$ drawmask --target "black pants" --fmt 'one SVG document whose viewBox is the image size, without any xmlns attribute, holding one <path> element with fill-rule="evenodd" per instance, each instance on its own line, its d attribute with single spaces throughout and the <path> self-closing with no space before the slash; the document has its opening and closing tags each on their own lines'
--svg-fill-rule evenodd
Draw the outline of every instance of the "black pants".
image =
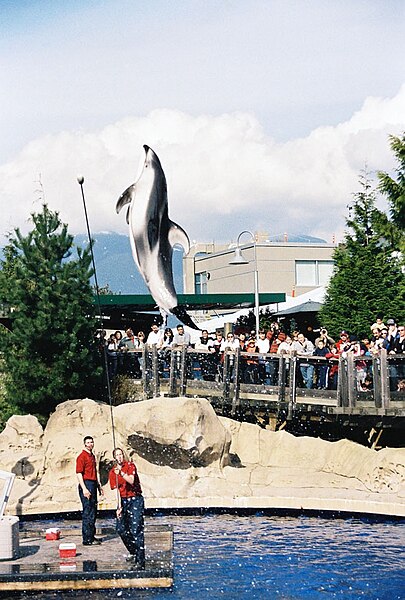
<svg viewBox="0 0 405 600">
<path fill-rule="evenodd" d="M 129 498 L 121 498 L 122 515 L 117 524 L 117 531 L 129 553 L 135 557 L 137 563 L 141 566 L 145 565 L 144 523 L 144 497 L 140 495 Z"/>
<path fill-rule="evenodd" d="M 84 495 L 81 486 L 79 486 L 79 494 L 82 505 L 82 539 L 85 544 L 91 543 L 94 539 L 95 535 L 95 527 L 97 508 L 97 482 L 92 480 L 84 480 L 85 485 L 91 494 L 90 498 L 88 500 Z"/>
</svg>

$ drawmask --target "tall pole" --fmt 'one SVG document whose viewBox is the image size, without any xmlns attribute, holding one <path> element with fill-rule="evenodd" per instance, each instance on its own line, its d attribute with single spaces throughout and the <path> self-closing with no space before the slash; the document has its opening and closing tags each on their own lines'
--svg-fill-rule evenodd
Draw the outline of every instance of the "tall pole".
<svg viewBox="0 0 405 600">
<path fill-rule="evenodd" d="M 249 234 L 253 242 L 254 258 L 254 305 L 255 323 L 256 337 L 258 337 L 259 327 L 259 313 L 260 309 L 259 300 L 259 278 L 258 273 L 257 254 L 257 250 L 255 237 L 253 233 L 248 230 L 244 230 L 238 235 L 237 242 L 237 247 L 235 253 L 235 258 L 229 264 L 247 264 L 249 261 L 244 258 L 241 253 L 240 244 L 241 237 L 245 234 Z"/>
<path fill-rule="evenodd" d="M 254 284 L 255 306 L 255 315 L 256 335 L 256 339 L 258 339 L 259 329 L 259 309 L 260 311 L 259 302 L 259 279 L 258 274 L 257 255 L 256 242 L 253 237 L 254 251 Z"/>
<path fill-rule="evenodd" d="M 85 196 L 84 191 L 84 177 L 80 175 L 77 179 L 80 186 L 86 224 L 92 263 L 94 274 L 95 287 L 97 303 L 100 331 L 103 331 L 103 325 L 99 289 L 96 266 L 93 249 L 93 240 L 91 236 L 90 226 L 88 216 Z M 108 362 L 106 345 L 104 344 L 103 348 L 104 370 L 106 381 L 106 387 L 108 400 L 110 407 L 110 413 L 112 428 L 112 433 L 113 447 L 116 448 L 115 435 L 115 431 L 113 411 L 112 402 L 111 389 L 108 371 Z"/>
</svg>

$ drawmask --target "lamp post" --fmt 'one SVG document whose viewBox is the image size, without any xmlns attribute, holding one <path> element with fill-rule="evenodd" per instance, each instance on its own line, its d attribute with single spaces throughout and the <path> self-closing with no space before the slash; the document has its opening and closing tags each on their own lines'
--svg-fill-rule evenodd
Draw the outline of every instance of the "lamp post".
<svg viewBox="0 0 405 600">
<path fill-rule="evenodd" d="M 236 265 L 249 264 L 250 261 L 244 258 L 241 251 L 240 244 L 240 240 L 243 235 L 246 234 L 250 235 L 253 242 L 254 256 L 254 284 L 255 306 L 255 320 L 256 338 L 258 338 L 259 326 L 259 293 L 258 274 L 257 263 L 256 242 L 255 238 L 252 232 L 248 230 L 244 230 L 238 235 L 237 242 L 237 246 L 235 249 L 235 254 L 233 259 L 229 261 L 229 264 Z"/>
</svg>

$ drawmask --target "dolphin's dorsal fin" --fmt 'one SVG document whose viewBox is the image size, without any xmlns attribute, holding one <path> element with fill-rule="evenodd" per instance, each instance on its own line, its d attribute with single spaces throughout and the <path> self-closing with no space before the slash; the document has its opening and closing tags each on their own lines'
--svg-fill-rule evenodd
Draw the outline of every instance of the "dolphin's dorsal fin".
<svg viewBox="0 0 405 600">
<path fill-rule="evenodd" d="M 172 247 L 177 244 L 181 245 L 183 247 L 185 254 L 188 254 L 190 250 L 190 243 L 189 238 L 187 234 L 182 227 L 170 220 L 170 225 L 168 234 L 168 238 L 169 242 Z"/>
<path fill-rule="evenodd" d="M 116 205 L 116 212 L 119 213 L 123 206 L 124 206 L 132 201 L 133 195 L 135 191 L 135 184 L 132 184 L 131 186 L 127 188 L 119 198 Z M 127 218 L 127 222 L 129 222 L 128 220 Z"/>
</svg>

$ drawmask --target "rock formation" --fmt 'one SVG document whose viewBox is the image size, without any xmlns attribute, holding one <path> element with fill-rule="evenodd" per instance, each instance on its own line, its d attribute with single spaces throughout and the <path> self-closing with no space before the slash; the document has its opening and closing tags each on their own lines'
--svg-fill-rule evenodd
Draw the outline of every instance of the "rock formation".
<svg viewBox="0 0 405 600">
<path fill-rule="evenodd" d="M 15 472 L 16 477 L 7 509 L 8 514 L 47 513 L 80 510 L 75 472 L 75 460 L 85 435 L 93 435 L 101 480 L 106 494 L 99 508 L 115 508 L 116 500 L 106 481 L 111 466 L 113 445 L 112 418 L 114 422 L 115 445 L 123 448 L 127 455 L 137 463 L 147 507 L 154 508 L 214 507 L 318 509 L 405 515 L 405 449 L 370 450 L 347 440 L 332 443 L 315 438 L 303 437 L 297 438 L 285 431 L 273 432 L 248 424 L 217 416 L 208 400 L 185 398 L 160 398 L 113 407 L 89 399 L 68 401 L 59 405 L 43 430 L 36 418 L 29 415 L 11 417 L 0 436 L 0 464 L 2 470 Z"/>
</svg>

